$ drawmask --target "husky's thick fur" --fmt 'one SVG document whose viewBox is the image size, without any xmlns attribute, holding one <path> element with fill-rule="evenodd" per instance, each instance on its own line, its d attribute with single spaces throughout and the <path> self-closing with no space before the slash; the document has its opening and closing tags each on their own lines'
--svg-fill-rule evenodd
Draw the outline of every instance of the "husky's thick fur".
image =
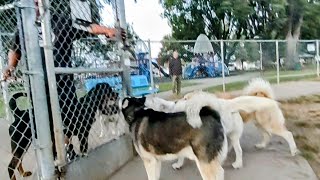
<svg viewBox="0 0 320 180">
<path fill-rule="evenodd" d="M 170 105 L 170 108 L 164 108 L 174 110 L 185 111 L 187 115 L 187 119 L 189 124 L 193 127 L 197 128 L 202 126 L 202 122 L 200 118 L 199 119 L 199 114 L 201 107 L 208 106 L 214 109 L 220 113 L 223 126 L 227 135 L 231 141 L 232 147 L 234 148 L 236 155 L 236 161 L 231 165 L 235 168 L 240 168 L 243 166 L 242 153 L 242 149 L 240 145 L 240 140 L 243 130 L 243 122 L 239 112 L 241 110 L 249 113 L 264 110 L 262 109 L 275 107 L 276 102 L 272 100 L 260 97 L 244 96 L 228 100 L 221 99 L 212 94 L 200 91 L 194 91 L 194 92 L 186 94 L 183 99 L 176 102 L 167 102 L 163 103 L 164 100 L 158 102 L 152 106 L 152 104 L 148 102 L 148 106 L 152 108 L 153 106 L 159 108 L 161 111 L 161 107 L 168 105 Z M 183 164 L 183 158 L 181 158 L 171 166 L 176 169 L 180 168 Z M 175 108 L 174 104 L 178 104 Z"/>
<path fill-rule="evenodd" d="M 224 171 L 220 163 L 219 156 L 227 153 L 227 144 L 223 126 L 221 125 L 220 116 L 218 112 L 208 107 L 201 108 L 199 115 L 204 124 L 199 128 L 194 128 L 187 123 L 186 113 L 182 112 L 176 113 L 169 113 L 154 111 L 145 107 L 146 97 L 142 98 L 125 98 L 122 102 L 121 109 L 126 121 L 129 125 L 135 148 L 143 161 L 149 180 L 157 180 L 160 178 L 161 166 L 161 161 L 176 159 L 180 157 L 185 157 L 195 161 L 203 179 L 208 180 L 219 180 L 224 178 Z"/>
<path fill-rule="evenodd" d="M 223 105 L 218 105 L 221 101 L 213 101 L 218 104 L 213 106 L 219 109 L 216 109 L 219 113 L 221 117 L 221 121 L 225 130 L 226 134 L 230 140 L 233 147 L 236 153 L 236 161 L 231 165 L 235 168 L 241 168 L 243 164 L 242 157 L 242 151 L 239 140 L 242 134 L 243 130 L 243 122 L 238 111 L 234 113 L 230 111 L 228 107 L 224 107 Z M 172 101 L 167 101 L 163 99 L 156 97 L 147 97 L 145 102 L 145 106 L 154 110 L 158 111 L 171 113 L 178 112 L 186 112 L 186 105 L 188 104 L 189 109 L 191 109 L 190 104 L 191 103 L 187 103 L 187 100 L 183 99 L 174 102 Z M 181 168 L 184 162 L 184 158 L 179 158 L 179 160 L 171 166 L 175 169 Z M 194 103 L 199 104 L 199 101 Z M 221 157 L 222 160 L 226 157 Z M 208 103 L 208 105 L 212 103 Z"/>
</svg>

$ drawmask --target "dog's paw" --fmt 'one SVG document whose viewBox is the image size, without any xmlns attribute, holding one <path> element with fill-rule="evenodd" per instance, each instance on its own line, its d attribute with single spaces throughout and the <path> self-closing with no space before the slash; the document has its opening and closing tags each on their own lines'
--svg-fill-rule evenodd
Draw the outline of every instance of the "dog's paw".
<svg viewBox="0 0 320 180">
<path fill-rule="evenodd" d="M 243 163 L 239 161 L 240 162 L 236 162 L 232 163 L 232 167 L 235 169 L 239 169 L 243 167 Z"/>
<path fill-rule="evenodd" d="M 258 149 L 262 149 L 266 147 L 266 145 L 261 143 L 257 144 L 254 146 Z"/>
<path fill-rule="evenodd" d="M 22 176 L 24 177 L 28 177 L 32 175 L 32 172 L 28 171 L 24 172 Z"/>
<path fill-rule="evenodd" d="M 172 168 L 175 170 L 180 170 L 182 168 L 183 164 L 181 164 L 177 162 L 172 164 Z"/>
</svg>

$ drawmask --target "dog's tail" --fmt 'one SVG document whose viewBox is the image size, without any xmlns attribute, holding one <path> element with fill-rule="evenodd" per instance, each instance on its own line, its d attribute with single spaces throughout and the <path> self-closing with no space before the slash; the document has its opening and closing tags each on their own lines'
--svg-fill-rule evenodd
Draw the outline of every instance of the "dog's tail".
<svg viewBox="0 0 320 180">
<path fill-rule="evenodd" d="M 20 112 L 21 112 L 23 111 L 19 109 L 17 103 L 17 101 L 16 100 L 21 97 L 27 97 L 27 94 L 24 92 L 20 92 L 13 94 L 10 100 L 9 101 L 9 106 L 11 110 L 11 111 L 15 113 L 19 111 Z"/>
<path fill-rule="evenodd" d="M 227 157 L 228 151 L 228 146 L 227 137 L 225 133 L 224 134 L 224 139 L 222 147 L 218 155 L 218 160 L 222 165 Z"/>
<path fill-rule="evenodd" d="M 261 78 L 255 78 L 251 80 L 248 85 L 244 88 L 243 93 L 244 95 L 253 96 L 257 96 L 264 97 L 272 99 L 275 99 L 274 94 L 274 93 L 269 82 Z"/>
<path fill-rule="evenodd" d="M 230 100 L 226 100 L 227 103 L 230 110 L 235 112 L 242 111 L 247 112 L 245 113 L 250 113 L 258 111 L 260 111 L 268 109 L 273 109 L 277 108 L 278 104 L 275 100 L 270 99 L 262 97 L 250 96 L 241 96 Z"/>
</svg>

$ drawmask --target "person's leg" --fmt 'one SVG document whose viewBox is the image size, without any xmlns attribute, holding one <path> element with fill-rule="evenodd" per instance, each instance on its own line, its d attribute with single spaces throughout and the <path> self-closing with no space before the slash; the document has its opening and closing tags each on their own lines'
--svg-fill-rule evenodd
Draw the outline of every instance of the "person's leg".
<svg viewBox="0 0 320 180">
<path fill-rule="evenodd" d="M 172 89 L 173 87 L 172 91 L 174 95 L 176 92 L 176 82 L 177 76 L 173 75 L 172 78 L 172 85 L 173 86 Z"/>
<path fill-rule="evenodd" d="M 176 80 L 177 84 L 177 95 L 180 95 L 181 93 L 181 82 L 182 76 L 180 75 L 178 76 L 177 77 L 177 82 Z"/>
<path fill-rule="evenodd" d="M 79 114 L 78 113 L 74 111 L 76 110 L 77 102 L 76 89 L 73 82 L 73 75 L 56 75 L 57 84 L 57 88 L 59 103 L 61 115 L 61 117 L 63 124 L 64 128 L 65 140 L 69 145 L 70 141 L 70 138 L 75 134 L 77 134 L 78 129 L 74 129 L 76 128 L 75 119 L 75 115 Z"/>
<path fill-rule="evenodd" d="M 75 113 L 78 100 L 77 101 L 76 89 L 74 85 L 73 79 L 73 75 L 58 75 L 56 76 L 57 82 L 57 86 L 59 101 L 60 106 L 61 110 L 61 116 L 65 126 L 71 125 L 69 124 L 73 122 L 74 117 L 76 113 Z"/>
</svg>

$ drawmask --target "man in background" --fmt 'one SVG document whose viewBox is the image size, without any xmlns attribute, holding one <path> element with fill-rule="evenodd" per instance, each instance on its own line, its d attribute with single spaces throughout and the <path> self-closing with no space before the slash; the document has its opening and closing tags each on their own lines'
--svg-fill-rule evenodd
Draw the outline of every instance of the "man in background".
<svg viewBox="0 0 320 180">
<path fill-rule="evenodd" d="M 172 80 L 173 90 L 172 88 L 173 95 L 177 97 L 180 96 L 181 92 L 181 88 L 182 72 L 182 63 L 180 57 L 179 59 L 179 54 L 177 50 L 176 49 L 173 51 L 173 55 L 171 59 L 170 57 L 169 64 L 169 71 L 171 78 L 172 76 Z"/>
</svg>

